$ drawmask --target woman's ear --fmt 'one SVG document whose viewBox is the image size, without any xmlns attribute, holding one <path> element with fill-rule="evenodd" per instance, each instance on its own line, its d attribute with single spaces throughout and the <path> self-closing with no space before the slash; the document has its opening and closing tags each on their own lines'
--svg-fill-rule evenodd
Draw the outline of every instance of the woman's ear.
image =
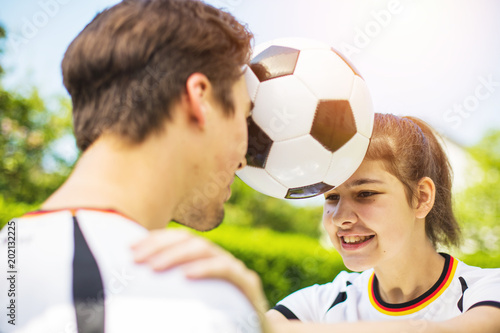
<svg viewBox="0 0 500 333">
<path fill-rule="evenodd" d="M 427 177 L 423 177 L 418 183 L 417 188 L 417 196 L 416 217 L 422 219 L 426 217 L 434 205 L 435 199 L 436 190 L 435 185 L 431 178 Z"/>
<path fill-rule="evenodd" d="M 209 97 L 212 89 L 211 84 L 207 77 L 201 73 L 193 73 L 188 78 L 186 82 L 186 90 L 187 104 L 185 110 L 187 113 L 189 120 L 203 128 L 206 124 L 207 114 L 210 108 Z"/>
</svg>

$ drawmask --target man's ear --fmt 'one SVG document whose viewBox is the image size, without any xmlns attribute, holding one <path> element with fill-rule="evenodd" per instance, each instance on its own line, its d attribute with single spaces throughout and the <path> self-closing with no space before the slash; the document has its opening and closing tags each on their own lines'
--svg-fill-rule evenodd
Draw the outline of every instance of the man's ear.
<svg viewBox="0 0 500 333">
<path fill-rule="evenodd" d="M 423 177 L 418 183 L 417 188 L 417 192 L 418 200 L 416 208 L 416 218 L 425 218 L 428 214 L 434 205 L 435 199 L 436 190 L 435 185 L 431 178 L 427 177 Z"/>
<path fill-rule="evenodd" d="M 187 106 L 187 111 L 189 120 L 204 128 L 206 122 L 207 112 L 209 111 L 210 107 L 209 97 L 212 89 L 211 84 L 207 77 L 203 74 L 199 73 L 193 73 L 188 78 L 186 82 Z"/>
</svg>

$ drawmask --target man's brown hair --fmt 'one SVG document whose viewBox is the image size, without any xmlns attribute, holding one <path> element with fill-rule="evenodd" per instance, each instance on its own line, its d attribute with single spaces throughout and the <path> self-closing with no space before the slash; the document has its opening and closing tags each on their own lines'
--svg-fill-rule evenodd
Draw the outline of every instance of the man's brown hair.
<svg viewBox="0 0 500 333">
<path fill-rule="evenodd" d="M 84 152 L 100 135 L 106 132 L 117 134 L 133 143 L 141 143 L 151 132 L 160 130 L 165 119 L 171 119 L 171 105 L 181 98 L 188 77 L 195 72 L 203 73 L 212 83 L 215 96 L 228 115 L 234 114 L 234 108 L 231 89 L 242 73 L 242 66 L 249 62 L 252 34 L 230 14 L 196 0 L 126 0 L 97 15 L 83 30 L 69 46 L 62 62 L 63 82 L 72 98 L 74 127 L 78 147 Z"/>
</svg>

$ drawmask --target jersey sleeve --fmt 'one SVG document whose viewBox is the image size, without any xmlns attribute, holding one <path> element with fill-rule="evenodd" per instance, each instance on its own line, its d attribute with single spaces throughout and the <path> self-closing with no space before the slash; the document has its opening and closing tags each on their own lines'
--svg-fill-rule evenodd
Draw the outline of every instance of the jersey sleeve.
<svg viewBox="0 0 500 333">
<path fill-rule="evenodd" d="M 349 273 L 343 270 L 332 282 L 321 285 L 316 284 L 299 290 L 289 295 L 279 302 L 273 309 L 278 311 L 287 318 L 292 320 L 295 319 L 304 322 L 321 322 L 324 315 L 341 294 L 343 293 L 348 285 L 352 283 L 352 279 L 359 275 L 358 273 Z"/>
<path fill-rule="evenodd" d="M 472 308 L 480 306 L 493 306 L 500 309 L 500 269 L 479 269 L 469 276 L 464 276 L 461 281 L 463 292 L 463 306 L 464 312 Z"/>
</svg>

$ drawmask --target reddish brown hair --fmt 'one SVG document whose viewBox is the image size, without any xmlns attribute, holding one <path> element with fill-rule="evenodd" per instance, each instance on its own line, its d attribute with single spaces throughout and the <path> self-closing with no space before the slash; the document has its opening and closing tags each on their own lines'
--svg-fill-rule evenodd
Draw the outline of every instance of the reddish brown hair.
<svg viewBox="0 0 500 333">
<path fill-rule="evenodd" d="M 389 172 L 399 179 L 404 185 L 409 204 L 413 206 L 413 200 L 417 195 L 416 190 L 417 184 L 424 176 L 432 179 L 436 187 L 436 193 L 434 206 L 426 217 L 426 234 L 436 248 L 439 243 L 446 246 L 452 245 L 457 246 L 460 242 L 461 232 L 452 210 L 451 190 L 452 182 L 452 170 L 446 154 L 437 139 L 437 135 L 427 123 L 415 117 L 400 117 L 389 114 L 375 114 L 374 130 L 366 158 L 372 160 L 383 160 Z"/>
<path fill-rule="evenodd" d="M 118 134 L 133 143 L 140 143 L 151 132 L 160 130 L 165 119 L 171 119 L 170 108 L 185 91 L 187 77 L 196 72 L 204 73 L 212 83 L 215 96 L 228 115 L 234 114 L 234 108 L 231 89 L 242 73 L 242 66 L 249 62 L 252 34 L 230 14 L 196 0 L 126 0 L 97 15 L 74 40 L 68 48 L 62 62 L 62 68 L 64 84 L 72 98 L 75 135 L 79 149 L 86 150 L 104 131 Z"/>
</svg>

